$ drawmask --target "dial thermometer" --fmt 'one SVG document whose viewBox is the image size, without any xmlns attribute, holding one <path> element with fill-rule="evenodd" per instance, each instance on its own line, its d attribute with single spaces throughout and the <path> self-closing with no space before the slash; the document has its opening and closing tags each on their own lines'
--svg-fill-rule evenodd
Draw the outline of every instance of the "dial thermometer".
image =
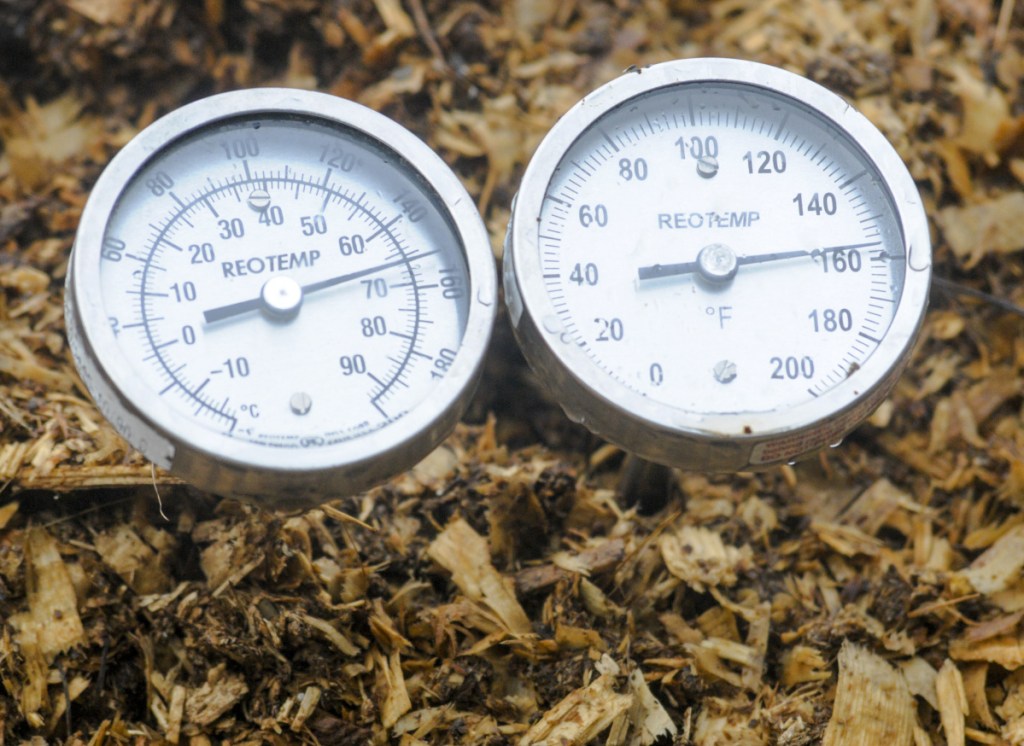
<svg viewBox="0 0 1024 746">
<path fill-rule="evenodd" d="M 463 412 L 479 374 L 496 304 L 496 283 L 488 237 L 471 199 L 443 161 L 420 140 L 391 120 L 352 102 L 307 91 L 264 89 L 220 94 L 177 109 L 141 132 L 111 162 L 93 188 L 77 233 L 67 281 L 66 310 L 71 347 L 83 379 L 101 410 L 126 439 L 156 464 L 213 493 L 304 503 L 362 490 L 411 466 L 445 437 Z"/>
<path fill-rule="evenodd" d="M 515 204 L 505 249 L 505 290 L 511 317 L 525 355 L 571 417 L 605 438 L 649 460 L 691 470 L 730 471 L 789 461 L 838 441 L 881 403 L 905 366 L 926 306 L 931 262 L 929 235 L 918 191 L 898 155 L 878 131 L 839 97 L 800 76 L 752 62 L 697 58 L 630 71 L 578 102 L 546 136 L 527 168 Z"/>
</svg>

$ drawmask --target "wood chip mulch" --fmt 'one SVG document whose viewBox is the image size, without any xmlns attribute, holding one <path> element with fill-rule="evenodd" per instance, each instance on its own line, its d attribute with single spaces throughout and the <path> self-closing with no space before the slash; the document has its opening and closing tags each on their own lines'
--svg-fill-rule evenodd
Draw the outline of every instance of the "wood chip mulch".
<svg viewBox="0 0 1024 746">
<path fill-rule="evenodd" d="M 1019 306 L 1024 304 L 1024 3 L 975 0 L 714 0 L 495 0 L 448 3 L 432 0 L 0 0 L 0 744 L 531 744 L 863 746 L 1024 744 L 1024 339 Z M 758 474 L 675 474 L 663 508 L 621 454 L 570 423 L 532 380 L 501 318 L 483 384 L 466 423 L 419 467 L 364 495 L 346 496 L 300 515 L 274 512 L 202 494 L 151 468 L 99 416 L 75 373 L 64 336 L 62 293 L 68 253 L 85 199 L 104 164 L 142 127 L 178 105 L 213 92 L 263 84 L 315 88 L 363 102 L 412 128 L 450 163 L 479 202 L 498 257 L 517 179 L 543 133 L 582 95 L 633 65 L 712 54 L 764 61 L 802 73 L 848 98 L 889 136 L 922 188 L 936 247 L 933 305 L 911 367 L 889 400 L 841 446 L 803 463 Z"/>
</svg>

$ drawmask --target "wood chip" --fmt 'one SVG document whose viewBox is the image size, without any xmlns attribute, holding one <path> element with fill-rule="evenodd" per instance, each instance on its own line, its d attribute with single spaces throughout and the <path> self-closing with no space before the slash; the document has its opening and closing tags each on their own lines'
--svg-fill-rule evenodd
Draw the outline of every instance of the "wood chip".
<svg viewBox="0 0 1024 746">
<path fill-rule="evenodd" d="M 954 253 L 971 267 L 986 256 L 1014 252 L 1024 248 L 1024 193 L 1012 192 L 996 199 L 978 204 L 961 207 L 957 206 L 946 207 L 936 213 L 935 220 L 942 227 L 944 235 Z"/>
<path fill-rule="evenodd" d="M 719 534 L 703 528 L 690 526 L 681 526 L 676 531 L 664 534 L 659 543 L 662 557 L 669 572 L 699 591 L 703 591 L 708 586 L 732 586 L 737 581 L 737 573 L 748 567 L 752 557 L 752 549 L 748 546 L 737 547 L 726 545 Z"/>
<path fill-rule="evenodd" d="M 221 664 L 207 671 L 206 680 L 200 687 L 188 691 L 185 707 L 185 718 L 186 722 L 200 726 L 208 725 L 216 721 L 226 712 L 236 705 L 249 690 L 244 678 L 239 674 L 228 672 L 226 664 Z"/>
<path fill-rule="evenodd" d="M 526 568 L 516 573 L 515 578 L 516 590 L 522 595 L 548 589 L 560 580 L 569 579 L 574 572 L 588 575 L 595 575 L 612 571 L 624 557 L 624 541 L 620 539 L 612 539 L 602 543 L 598 546 L 584 550 L 573 558 L 573 565 L 571 569 L 561 562 Z"/>
<path fill-rule="evenodd" d="M 912 746 L 914 742 L 915 712 L 913 700 L 903 677 L 883 659 L 866 649 L 845 641 L 839 655 L 839 677 L 833 711 L 824 735 L 823 746 L 877 746 L 882 743 L 891 746 Z"/>
<path fill-rule="evenodd" d="M 406 686 L 404 675 L 402 671 L 399 652 L 395 651 L 388 656 L 375 655 L 375 669 L 377 673 L 375 695 L 380 711 L 382 725 L 386 729 L 391 729 L 400 718 L 411 709 L 412 705 Z"/>
<path fill-rule="evenodd" d="M 1019 578 L 1021 569 L 1024 568 L 1024 526 L 1018 526 L 1001 537 L 987 550 L 975 560 L 962 574 L 976 591 L 986 594 L 992 594 L 1006 589 Z"/>
<path fill-rule="evenodd" d="M 301 693 L 301 701 L 298 709 L 290 724 L 290 729 L 294 732 L 301 732 L 304 728 L 307 722 L 319 703 L 322 695 L 322 691 L 320 687 L 310 685 Z"/>
<path fill-rule="evenodd" d="M 487 542 L 462 519 L 456 518 L 450 522 L 443 532 L 432 542 L 427 550 L 428 555 L 452 575 L 452 580 L 464 595 L 472 601 L 480 604 L 497 617 L 507 631 L 516 634 L 529 634 L 532 629 L 528 618 L 515 596 L 512 584 L 498 573 L 491 562 Z"/>
<path fill-rule="evenodd" d="M 974 661 L 993 662 L 1008 670 L 1013 670 L 1024 666 L 1024 631 L 1009 635 L 1001 635 L 978 642 L 974 642 L 960 638 L 954 639 L 949 646 L 950 657 L 956 660 L 965 661 Z"/>
<path fill-rule="evenodd" d="M 965 730 L 965 718 L 969 711 L 969 705 L 960 672 L 955 664 L 951 660 L 947 659 L 939 671 L 936 681 L 936 689 L 940 715 L 948 746 L 965 746 L 966 741 Z"/>
<path fill-rule="evenodd" d="M 162 558 L 127 525 L 123 524 L 100 534 L 95 539 L 96 548 L 105 563 L 113 569 L 137 594 L 152 594 L 170 589 L 171 579 L 162 564 Z"/>
<path fill-rule="evenodd" d="M 62 558 L 56 541 L 45 528 L 35 527 L 28 530 L 25 536 L 25 563 L 28 611 L 11 617 L 9 621 L 18 632 L 17 641 L 39 651 L 46 663 L 51 662 L 56 655 L 84 642 L 84 630 L 77 606 L 77 594 L 67 567 Z"/>
<path fill-rule="evenodd" d="M 532 746 L 536 744 L 587 744 L 608 728 L 616 717 L 628 711 L 633 702 L 633 697 L 628 694 L 620 694 L 615 691 L 615 675 L 603 674 L 588 685 L 575 690 L 552 707 L 518 740 L 519 746 Z"/>
</svg>

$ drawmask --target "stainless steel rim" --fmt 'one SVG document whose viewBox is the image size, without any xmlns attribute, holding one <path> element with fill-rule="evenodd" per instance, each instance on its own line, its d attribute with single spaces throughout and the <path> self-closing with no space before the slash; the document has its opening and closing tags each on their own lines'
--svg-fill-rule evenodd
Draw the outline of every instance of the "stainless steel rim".
<svg viewBox="0 0 1024 746">
<path fill-rule="evenodd" d="M 359 471 L 374 461 L 372 472 L 398 473 L 439 442 L 465 409 L 478 377 L 492 327 L 496 303 L 496 280 L 488 235 L 469 195 L 447 165 L 421 140 L 397 123 L 359 104 L 320 93 L 287 89 L 255 89 L 221 94 L 192 103 L 163 117 L 138 135 L 113 159 L 96 184 L 82 216 L 68 273 L 69 314 L 73 315 L 82 334 L 80 366 L 108 381 L 118 401 L 107 404 L 134 413 L 168 440 L 176 451 L 189 453 L 201 462 L 222 463 L 233 468 L 294 475 L 296 483 L 313 473 Z M 397 155 L 435 193 L 438 206 L 447 212 L 461 241 L 469 276 L 471 298 L 466 327 L 460 348 L 446 376 L 423 404 L 380 430 L 327 448 L 280 451 L 261 445 L 230 440 L 230 452 L 225 452 L 225 437 L 198 425 L 163 403 L 133 373 L 107 324 L 99 291 L 99 255 L 107 220 L 128 181 L 147 161 L 172 144 L 210 125 L 253 116 L 307 117 L 346 129 Z M 104 412 L 115 422 L 117 412 Z"/>
</svg>

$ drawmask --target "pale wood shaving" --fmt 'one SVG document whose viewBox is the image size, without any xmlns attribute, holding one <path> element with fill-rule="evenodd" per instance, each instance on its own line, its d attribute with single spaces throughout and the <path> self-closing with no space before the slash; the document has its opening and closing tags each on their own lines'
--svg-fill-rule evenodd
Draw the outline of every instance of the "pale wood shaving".
<svg viewBox="0 0 1024 746">
<path fill-rule="evenodd" d="M 991 594 L 1005 590 L 1020 577 L 1020 572 L 1024 565 L 1024 526 L 1018 526 L 1002 536 L 987 550 L 976 559 L 961 573 L 974 589 L 982 593 Z"/>
<path fill-rule="evenodd" d="M 615 718 L 629 709 L 634 698 L 629 695 L 617 693 L 614 688 L 615 677 L 611 674 L 603 674 L 588 685 L 573 692 L 552 707 L 518 740 L 519 746 L 531 746 L 535 744 L 575 744 L 581 746 L 589 742 L 608 727 Z"/>
<path fill-rule="evenodd" d="M 847 642 L 842 647 L 839 658 L 839 675 L 833 712 L 824 736 L 823 746 L 876 746 L 881 743 L 896 746 L 909 746 L 914 743 L 914 729 L 916 721 L 911 695 L 904 678 L 883 659 L 868 650 Z"/>
<path fill-rule="evenodd" d="M 412 704 L 406 686 L 405 678 L 402 671 L 399 652 L 395 651 L 390 656 L 375 655 L 375 668 L 377 672 L 377 684 L 375 693 L 381 713 L 381 721 L 386 730 L 392 728 L 404 714 L 411 710 Z"/>
<path fill-rule="evenodd" d="M 452 574 L 452 580 L 462 593 L 473 602 L 480 604 L 497 617 L 507 631 L 517 634 L 528 634 L 532 629 L 529 620 L 511 589 L 511 584 L 497 572 L 491 562 L 487 542 L 475 532 L 469 524 L 458 518 L 451 522 L 426 550 L 429 556 Z"/>
<path fill-rule="evenodd" d="M 936 212 L 935 220 L 943 229 L 950 246 L 957 255 L 972 265 L 990 253 L 1008 253 L 1021 250 L 1024 246 L 1024 193 L 1012 192 L 996 199 L 978 204 L 961 207 L 951 206 Z"/>
<path fill-rule="evenodd" d="M 57 655 L 84 641 L 85 632 L 78 611 L 77 595 L 67 567 L 62 558 L 56 540 L 43 528 L 31 528 L 25 536 L 25 559 L 28 611 L 11 617 L 9 621 L 18 632 L 19 637 L 37 647 L 42 658 L 48 663 Z"/>
<path fill-rule="evenodd" d="M 664 534 L 659 543 L 662 557 L 668 570 L 676 577 L 700 591 L 709 586 L 733 586 L 737 579 L 737 573 L 749 566 L 753 553 L 749 546 L 734 547 L 725 544 L 719 534 L 703 528 L 690 526 L 681 526 L 676 531 Z"/>
<path fill-rule="evenodd" d="M 208 670 L 205 682 L 199 687 L 188 692 L 185 707 L 185 720 L 189 723 L 201 726 L 213 723 L 236 704 L 248 691 L 248 686 L 241 675 L 228 672 L 225 663 Z"/>
<path fill-rule="evenodd" d="M 965 691 L 964 684 L 960 671 L 952 661 L 947 658 L 939 671 L 935 682 L 938 703 L 944 732 L 948 746 L 964 746 L 966 742 L 965 729 L 965 718 L 969 711 L 969 705 Z"/>
</svg>

